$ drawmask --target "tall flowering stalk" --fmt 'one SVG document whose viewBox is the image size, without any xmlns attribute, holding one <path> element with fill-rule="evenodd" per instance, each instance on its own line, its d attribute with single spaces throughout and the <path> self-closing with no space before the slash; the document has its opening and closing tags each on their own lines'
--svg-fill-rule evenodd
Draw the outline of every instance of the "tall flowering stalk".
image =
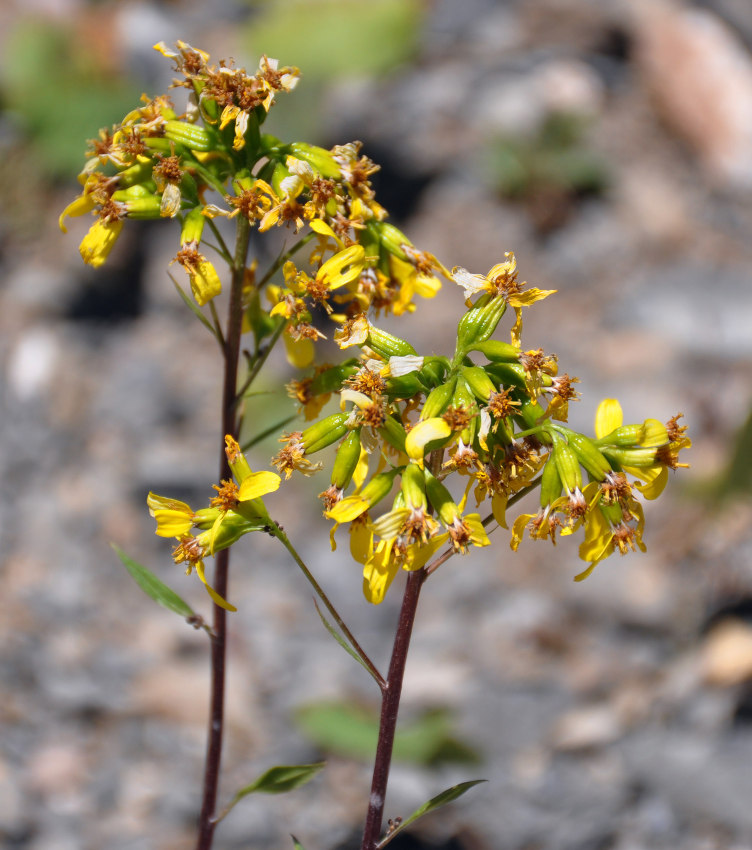
<svg viewBox="0 0 752 850">
<path fill-rule="evenodd" d="M 624 425 L 619 402 L 608 398 L 597 408 L 593 438 L 567 427 L 568 404 L 577 398 L 576 378 L 560 373 L 556 357 L 522 345 L 523 310 L 553 294 L 521 282 L 511 252 L 485 275 L 445 266 L 389 223 L 369 181 L 377 168 L 354 142 L 327 150 L 300 142 L 287 143 L 261 130 L 276 95 L 295 89 L 300 73 L 264 56 L 253 74 L 223 61 L 214 66 L 205 52 L 179 41 L 173 50 L 160 43 L 155 48 L 176 65 L 175 87 L 187 89 L 187 103 L 180 113 L 165 94 L 148 101 L 90 143 L 79 194 L 60 218 L 94 213 L 95 220 L 79 247 L 84 261 L 98 267 L 107 260 L 127 219 L 176 219 L 181 227 L 174 261 L 186 274 L 190 294 L 176 282 L 184 301 L 218 341 L 223 362 L 219 482 L 207 506 L 195 509 L 184 502 L 150 492 L 147 502 L 160 536 L 174 539 L 173 561 L 198 575 L 212 601 L 210 719 L 197 849 L 210 849 L 215 831 L 223 729 L 227 613 L 236 611 L 228 585 L 229 550 L 242 536 L 262 530 L 280 541 L 311 584 L 340 633 L 338 638 L 369 672 L 382 693 L 381 723 L 361 850 L 383 848 L 402 827 L 393 825 L 382 835 L 383 813 L 404 670 L 421 587 L 449 557 L 489 545 L 488 527 L 508 528 L 507 512 L 530 491 L 539 490 L 539 509 L 511 520 L 510 547 L 516 551 L 525 536 L 538 540 L 581 535 L 579 554 L 587 566 L 574 577 L 582 581 L 609 555 L 644 548 L 642 502 L 658 497 L 689 440 L 678 418 Z M 366 654 L 266 505 L 294 474 L 314 475 L 324 467 L 314 456 L 336 443 L 328 485 L 320 494 L 333 545 L 339 527 L 348 529 L 350 554 L 363 568 L 362 590 L 369 603 L 381 603 L 400 569 L 408 572 L 389 670 L 384 677 Z M 283 436 L 271 470 L 251 471 L 240 444 L 254 442 L 245 408 L 248 390 L 279 340 L 301 376 L 286 387 L 304 423 Z M 420 353 L 406 339 L 388 334 L 375 323 L 380 313 L 411 317 L 417 296 L 434 297 L 442 278 L 463 288 L 465 299 L 453 351 Z M 250 229 L 262 232 L 284 227 L 298 238 L 262 275 L 248 256 Z M 309 778 L 321 765 L 274 767 L 234 799 L 256 790 L 289 790 Z M 123 558 L 146 591 L 184 615 L 188 606 L 140 565 Z M 315 343 L 330 334 L 344 353 L 339 363 L 319 362 Z M 406 822 L 464 792 L 471 781 L 439 794 Z M 215 301 L 224 289 L 215 261 L 227 266 L 226 320 L 221 322 Z M 228 247 L 216 222 L 220 218 L 235 219 L 235 245 Z M 496 332 L 509 307 L 513 317 L 506 342 Z M 313 322 L 318 307 L 331 323 L 327 334 Z M 332 397 L 339 399 L 339 412 L 321 415 Z M 213 578 L 206 575 L 205 559 L 214 558 Z M 195 625 L 204 621 L 188 609 Z"/>
</svg>

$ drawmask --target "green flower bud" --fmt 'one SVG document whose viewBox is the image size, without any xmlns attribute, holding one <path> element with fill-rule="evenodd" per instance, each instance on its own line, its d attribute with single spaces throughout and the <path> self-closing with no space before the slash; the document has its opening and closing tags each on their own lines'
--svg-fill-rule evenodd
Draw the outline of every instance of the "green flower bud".
<svg viewBox="0 0 752 850">
<path fill-rule="evenodd" d="M 478 299 L 474 306 L 470 308 L 460 320 L 457 330 L 457 362 L 461 361 L 467 351 L 478 344 L 488 340 L 496 328 L 506 309 L 506 301 L 500 297 L 495 297 L 485 294 Z"/>
<path fill-rule="evenodd" d="M 630 447 L 639 445 L 644 436 L 645 430 L 644 424 L 634 424 L 619 427 L 603 437 L 594 441 L 597 446 Z"/>
<path fill-rule="evenodd" d="M 404 427 L 400 421 L 393 416 L 387 416 L 383 426 L 379 429 L 379 433 L 387 443 L 400 452 L 405 452 L 405 442 L 407 434 Z"/>
<path fill-rule="evenodd" d="M 480 423 L 478 416 L 478 406 L 476 397 L 464 378 L 460 378 L 457 380 L 455 392 L 452 399 L 452 406 L 464 408 L 472 417 L 468 426 L 463 429 L 459 436 L 466 445 L 471 445 L 477 433 Z"/>
<path fill-rule="evenodd" d="M 148 182 L 153 184 L 152 176 L 152 172 L 154 164 L 152 160 L 143 160 L 135 163 L 119 172 L 118 177 L 118 185 L 125 187 L 129 187 Z"/>
<path fill-rule="evenodd" d="M 305 429 L 300 438 L 306 454 L 311 454 L 321 450 L 339 440 L 347 431 L 347 421 L 349 417 L 349 413 L 337 413 L 329 416 Z"/>
<path fill-rule="evenodd" d="M 421 420 L 431 419 L 440 416 L 449 405 L 454 394 L 456 383 L 456 378 L 452 377 L 446 383 L 434 388 L 428 395 L 423 405 L 420 416 Z"/>
<path fill-rule="evenodd" d="M 427 506 L 426 491 L 426 484 L 424 472 L 417 463 L 409 463 L 402 472 L 401 489 L 404 499 L 406 507 L 425 510 Z"/>
<path fill-rule="evenodd" d="M 392 488 L 398 470 L 395 469 L 388 472 L 378 473 L 366 484 L 358 495 L 363 500 L 368 503 L 368 508 L 373 507 L 389 494 Z"/>
<path fill-rule="evenodd" d="M 537 402 L 530 401 L 526 397 L 522 402 L 514 418 L 523 423 L 526 428 L 532 428 L 539 424 L 543 419 L 545 415 L 545 409 Z M 541 438 L 545 443 L 545 437 L 541 436 Z"/>
<path fill-rule="evenodd" d="M 342 178 L 341 170 L 330 151 L 320 147 L 300 142 L 294 142 L 288 146 L 290 153 L 297 158 L 306 162 L 312 166 L 323 177 L 337 180 Z"/>
<path fill-rule="evenodd" d="M 291 173 L 283 163 L 277 162 L 274 166 L 270 181 L 271 185 L 278 197 L 282 197 L 288 194 L 282 187 L 282 181 L 292 176 Z"/>
<path fill-rule="evenodd" d="M 196 207 L 187 213 L 184 219 L 181 234 L 181 244 L 185 245 L 187 243 L 193 242 L 198 243 L 200 242 L 206 220 L 206 218 L 202 213 L 202 207 Z"/>
<path fill-rule="evenodd" d="M 203 152 L 211 151 L 216 145 L 216 137 L 203 126 L 198 124 L 192 124 L 182 121 L 170 120 L 164 124 L 164 138 L 182 144 L 191 150 Z"/>
<path fill-rule="evenodd" d="M 618 464 L 620 468 L 624 466 L 642 468 L 654 466 L 656 462 L 657 447 L 653 447 L 617 448 L 603 447 L 602 452 L 609 460 Z"/>
<path fill-rule="evenodd" d="M 581 465 L 595 481 L 603 481 L 607 474 L 612 471 L 611 466 L 606 458 L 591 439 L 579 433 L 566 431 L 568 443 L 577 456 Z"/>
<path fill-rule="evenodd" d="M 376 230 L 381 244 L 387 252 L 395 256 L 404 261 L 410 261 L 402 246 L 412 244 L 405 234 L 389 222 L 374 222 L 372 226 Z"/>
<path fill-rule="evenodd" d="M 550 505 L 561 496 L 563 486 L 557 465 L 552 455 L 550 455 L 543 469 L 541 478 L 540 497 L 540 503 L 542 507 L 546 507 Z"/>
<path fill-rule="evenodd" d="M 417 355 L 416 350 L 408 342 L 390 334 L 371 325 L 366 343 L 373 351 L 386 360 L 393 356 Z"/>
<path fill-rule="evenodd" d="M 561 482 L 569 494 L 577 490 L 581 490 L 582 484 L 582 475 L 580 465 L 576 455 L 572 448 L 558 435 L 554 437 L 554 442 L 552 452 L 552 459 L 556 466 Z"/>
<path fill-rule="evenodd" d="M 426 493 L 428 500 L 443 523 L 447 526 L 451 525 L 461 514 L 459 508 L 453 500 L 451 495 L 447 488 L 434 476 L 428 470 L 424 470 Z"/>
<path fill-rule="evenodd" d="M 485 367 L 486 373 L 499 385 L 508 387 L 512 386 L 524 389 L 526 386 L 526 373 L 521 363 L 494 362 Z"/>
<path fill-rule="evenodd" d="M 519 361 L 520 349 L 512 344 L 497 340 L 487 340 L 478 342 L 468 349 L 480 352 L 491 362 L 515 363 Z"/>
<path fill-rule="evenodd" d="M 344 490 L 349 485 L 358 463 L 361 451 L 360 429 L 356 429 L 347 434 L 337 450 L 332 469 L 331 483 L 340 490 Z"/>
<path fill-rule="evenodd" d="M 471 367 L 462 367 L 461 374 L 467 384 L 476 397 L 480 399 L 484 402 L 488 402 L 491 393 L 495 391 L 496 387 L 482 366 L 473 366 Z"/>
<path fill-rule="evenodd" d="M 126 201 L 127 211 L 127 217 L 137 220 L 148 220 L 161 218 L 161 208 L 162 200 L 160 195 L 150 195 L 146 196 L 138 197 Z"/>
</svg>

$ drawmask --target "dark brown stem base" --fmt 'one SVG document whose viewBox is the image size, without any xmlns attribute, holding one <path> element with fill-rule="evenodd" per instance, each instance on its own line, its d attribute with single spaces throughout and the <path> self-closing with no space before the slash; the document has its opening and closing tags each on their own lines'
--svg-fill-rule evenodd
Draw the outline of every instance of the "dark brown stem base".
<svg viewBox="0 0 752 850">
<path fill-rule="evenodd" d="M 224 709 L 227 623 L 226 610 L 214 604 L 213 633 L 211 648 L 211 686 L 210 713 L 201 812 L 200 811 L 196 850 L 210 850 L 213 842 L 224 724 Z M 222 443 L 219 466 L 220 480 L 232 478 L 224 447 L 224 435 L 231 435 L 237 439 L 239 428 L 237 396 L 238 370 L 242 321 L 242 303 L 241 298 L 248 244 L 249 222 L 241 216 L 238 220 L 236 254 L 232 272 L 232 280 L 225 338 L 222 413 Z M 221 597 L 228 598 L 229 549 L 223 549 L 215 557 L 214 587 Z"/>
<path fill-rule="evenodd" d="M 380 838 L 388 779 L 406 661 L 420 593 L 426 574 L 424 570 L 409 572 L 402 604 L 387 679 L 382 691 L 382 705 L 379 734 L 370 797 L 361 850 L 375 850 Z"/>
</svg>

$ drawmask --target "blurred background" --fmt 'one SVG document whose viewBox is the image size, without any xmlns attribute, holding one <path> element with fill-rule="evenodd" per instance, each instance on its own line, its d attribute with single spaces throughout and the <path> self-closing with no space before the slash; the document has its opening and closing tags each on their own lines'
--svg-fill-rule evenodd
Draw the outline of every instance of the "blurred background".
<svg viewBox="0 0 752 850">
<path fill-rule="evenodd" d="M 214 343 L 177 300 L 166 269 L 177 248 L 177 225 L 129 222 L 105 268 L 84 268 L 76 249 L 89 221 L 73 220 L 68 237 L 58 231 L 57 214 L 75 195 L 86 139 L 171 83 L 171 67 L 151 46 L 180 38 L 251 69 L 263 52 L 304 72 L 296 93 L 280 98 L 266 126 L 278 136 L 331 146 L 358 138 L 382 168 L 376 178 L 378 197 L 417 246 L 481 274 L 514 249 L 523 280 L 559 293 L 527 312 L 524 344 L 558 354 L 562 370 L 581 377 L 582 400 L 570 408 L 573 425 L 589 432 L 599 399 L 616 395 L 630 423 L 684 412 L 693 442 L 690 464 L 647 509 L 646 554 L 610 558 L 582 585 L 575 545 L 524 542 L 515 556 L 502 529 L 486 550 L 450 560 L 425 587 L 408 665 L 397 758 L 386 815 L 403 817 L 450 784 L 483 776 L 490 781 L 419 825 L 399 847 L 453 850 L 736 850 L 752 847 L 752 280 L 752 7 L 748 0 L 507 0 L 284 0 L 280 2 L 8 0 L 0 9 L 0 494 L 2 589 L 0 597 L 0 845 L 9 850 L 169 850 L 191 846 L 202 770 L 208 686 L 206 637 L 141 595 L 109 547 L 115 541 L 208 615 L 208 598 L 170 559 L 170 545 L 155 538 L 144 500 L 149 489 L 202 505 L 215 479 L 219 367 Z M 290 831 L 310 850 L 356 849 L 368 791 L 377 697 L 371 681 L 327 636 L 294 565 L 265 538 L 233 554 L 230 682 L 223 800 L 273 764 L 328 760 L 327 769 L 294 795 L 242 801 L 218 830 L 217 850 L 290 850 Z M 361 599 L 359 570 L 341 550 L 332 555 L 315 496 L 326 482 L 289 484 L 272 508 L 376 661 L 386 666 L 400 598 L 399 583 L 378 609 Z M 389 324 L 423 351 L 449 352 L 462 294 L 446 286 L 437 299 L 419 304 L 417 318 Z M 267 377 L 264 426 L 289 410 L 282 385 L 292 374 L 280 359 Z M 268 465 L 274 440 L 254 449 L 253 468 Z"/>
</svg>

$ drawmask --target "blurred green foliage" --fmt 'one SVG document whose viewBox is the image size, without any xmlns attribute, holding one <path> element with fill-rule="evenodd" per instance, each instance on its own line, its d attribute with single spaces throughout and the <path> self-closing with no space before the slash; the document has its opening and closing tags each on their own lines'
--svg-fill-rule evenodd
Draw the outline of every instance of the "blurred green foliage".
<svg viewBox="0 0 752 850">
<path fill-rule="evenodd" d="M 561 112 L 552 114 L 545 120 L 537 134 L 532 138 L 507 137 L 497 140 L 489 149 L 488 160 L 494 183 L 505 197 L 516 199 L 543 189 L 575 194 L 602 192 L 608 184 L 608 171 L 605 162 L 587 147 L 585 138 L 589 123 L 583 116 Z"/>
<path fill-rule="evenodd" d="M 275 133 L 284 137 L 304 138 L 317 143 L 330 143 L 321 119 L 329 84 L 339 79 L 386 75 L 417 55 L 423 8 L 421 0 L 269 0 L 253 0 L 250 4 L 254 12 L 241 39 L 246 56 L 266 55 L 278 59 L 281 65 L 296 65 L 302 72 L 301 88 L 306 96 L 276 101 L 271 119 Z"/>
<path fill-rule="evenodd" d="M 281 63 L 298 66 L 306 77 L 326 80 L 347 75 L 372 75 L 388 72 L 412 56 L 417 46 L 422 4 L 413 0 L 287 0 L 283 2 L 266 1 L 252 3 L 257 11 L 248 28 L 247 43 L 251 53 L 264 53 L 279 59 Z"/>
<path fill-rule="evenodd" d="M 10 31 L 4 34 L 5 53 L 0 89 L 4 109 L 13 116 L 33 148 L 35 164 L 49 175 L 68 178 L 81 170 L 84 160 L 83 139 L 96 137 L 99 128 L 110 125 L 122 119 L 125 114 L 138 106 L 141 92 L 136 85 L 111 68 L 104 68 L 96 53 L 84 47 L 84 42 L 73 33 L 40 19 L 28 17 L 18 20 Z"/>
<path fill-rule="evenodd" d="M 303 734 L 324 752 L 365 761 L 374 759 L 380 718 L 376 712 L 354 703 L 344 702 L 320 702 L 301 707 L 296 713 L 296 723 Z M 402 723 L 396 734 L 394 746 L 394 760 L 430 767 L 451 763 L 477 764 L 480 760 L 478 754 L 468 745 L 456 738 L 452 733 L 453 720 L 449 711 L 441 708 L 424 711 L 415 721 Z"/>
</svg>

